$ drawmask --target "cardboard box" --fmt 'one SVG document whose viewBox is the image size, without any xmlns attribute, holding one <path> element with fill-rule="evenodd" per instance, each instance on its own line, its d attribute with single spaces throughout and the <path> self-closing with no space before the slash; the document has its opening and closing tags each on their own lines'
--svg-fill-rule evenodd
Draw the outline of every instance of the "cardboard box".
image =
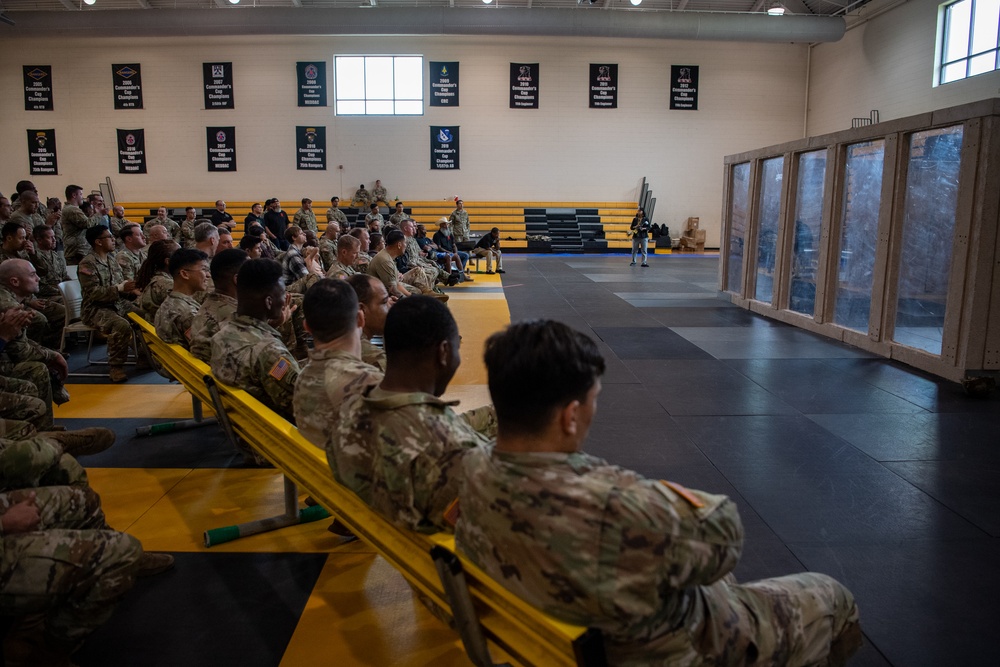
<svg viewBox="0 0 1000 667">
<path fill-rule="evenodd" d="M 688 217 L 685 227 L 685 231 L 695 230 L 699 229 L 700 217 Z"/>
</svg>

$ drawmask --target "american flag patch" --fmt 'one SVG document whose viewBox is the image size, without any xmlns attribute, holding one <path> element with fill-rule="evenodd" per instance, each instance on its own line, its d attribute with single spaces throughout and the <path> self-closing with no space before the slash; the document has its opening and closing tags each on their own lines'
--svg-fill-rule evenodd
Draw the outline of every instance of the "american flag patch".
<svg viewBox="0 0 1000 667">
<path fill-rule="evenodd" d="M 290 367 L 290 362 L 284 358 L 280 358 L 272 368 L 269 373 L 270 376 L 279 381 L 283 379 Z"/>
</svg>

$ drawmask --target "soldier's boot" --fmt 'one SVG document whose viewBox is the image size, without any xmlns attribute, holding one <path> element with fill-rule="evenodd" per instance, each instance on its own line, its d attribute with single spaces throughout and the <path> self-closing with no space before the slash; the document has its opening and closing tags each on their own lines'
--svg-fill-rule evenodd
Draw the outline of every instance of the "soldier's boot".
<svg viewBox="0 0 1000 667">
<path fill-rule="evenodd" d="M 109 369 L 109 378 L 112 383 L 122 383 L 127 381 L 128 377 L 123 366 L 111 366 Z"/>
<path fill-rule="evenodd" d="M 159 552 L 143 552 L 142 556 L 139 561 L 138 569 L 135 576 L 144 577 L 154 576 L 174 568 L 174 558 L 171 554 Z"/>
<path fill-rule="evenodd" d="M 54 646 L 45 640 L 45 613 L 38 613 L 25 616 L 16 621 L 3 643 L 4 667 L 77 667 L 69 658 L 78 646 Z"/>
<path fill-rule="evenodd" d="M 441 292 L 431 291 L 425 295 L 430 296 L 444 303 L 449 301 L 449 295 L 445 293 Z"/>
<path fill-rule="evenodd" d="M 57 432 L 45 432 L 45 436 L 60 443 L 65 453 L 76 457 L 95 454 L 106 450 L 112 446 L 117 438 L 114 431 L 100 426 L 76 430 Z"/>
<path fill-rule="evenodd" d="M 832 642 L 829 655 L 826 664 L 829 667 L 841 667 L 847 664 L 850 657 L 862 646 L 863 640 L 863 636 L 859 621 L 850 623 Z"/>
<path fill-rule="evenodd" d="M 62 405 L 70 400 L 70 395 L 61 381 L 57 382 L 52 382 L 52 402 L 57 405 Z"/>
</svg>

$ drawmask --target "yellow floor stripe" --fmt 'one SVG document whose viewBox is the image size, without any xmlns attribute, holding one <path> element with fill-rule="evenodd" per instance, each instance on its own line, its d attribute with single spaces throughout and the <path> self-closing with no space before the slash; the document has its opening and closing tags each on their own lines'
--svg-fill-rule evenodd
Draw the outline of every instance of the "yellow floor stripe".
<svg viewBox="0 0 1000 667">
<path fill-rule="evenodd" d="M 71 398 L 67 404 L 55 407 L 55 419 L 84 418 L 167 418 L 176 419 L 192 417 L 191 396 L 179 385 L 152 385 L 131 383 L 118 385 L 102 384 L 71 384 L 66 386 Z M 212 412 L 206 405 L 204 409 L 206 416 Z"/>
</svg>

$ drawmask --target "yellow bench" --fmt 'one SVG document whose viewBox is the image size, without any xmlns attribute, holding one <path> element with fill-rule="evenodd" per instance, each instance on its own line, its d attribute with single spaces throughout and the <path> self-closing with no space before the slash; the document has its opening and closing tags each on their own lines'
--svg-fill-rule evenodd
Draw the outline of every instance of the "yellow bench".
<svg viewBox="0 0 1000 667">
<path fill-rule="evenodd" d="M 454 537 L 446 534 L 424 535 L 396 527 L 333 479 L 324 452 L 305 439 L 297 428 L 246 392 L 215 381 L 208 366 L 180 347 L 161 342 L 150 324 L 133 313 L 131 318 L 156 361 L 195 395 L 213 400 L 220 421 L 230 434 L 238 436 L 284 473 L 286 480 L 286 514 L 252 523 L 257 532 L 321 517 L 303 515 L 325 507 L 404 576 L 413 587 L 442 609 L 450 611 L 469 657 L 477 667 L 494 666 L 486 641 L 487 637 L 521 665 L 598 667 L 607 665 L 601 632 L 557 621 L 512 594 L 455 551 Z M 306 490 L 321 506 L 300 511 L 297 507 L 297 487 Z M 201 389 L 195 378 L 202 372 Z"/>
</svg>

